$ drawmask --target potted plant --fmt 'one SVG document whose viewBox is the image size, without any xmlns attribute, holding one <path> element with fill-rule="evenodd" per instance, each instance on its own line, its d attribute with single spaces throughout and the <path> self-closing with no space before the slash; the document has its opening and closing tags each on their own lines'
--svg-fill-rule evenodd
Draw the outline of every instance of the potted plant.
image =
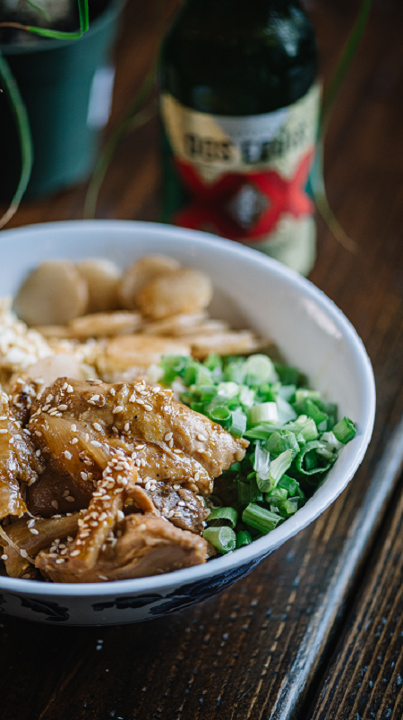
<svg viewBox="0 0 403 720">
<path fill-rule="evenodd" d="M 0 93 L 0 132 L 3 139 L 2 152 L 2 172 L 0 178 L 0 199 L 8 201 L 12 199 L 19 183 L 26 186 L 27 197 L 35 197 L 59 190 L 88 177 L 96 158 L 100 131 L 108 119 L 112 93 L 114 72 L 110 62 L 110 51 L 115 38 L 118 20 L 124 0 L 19 0 L 0 0 L 0 79 L 7 92 Z M 28 179 L 30 164 L 33 169 Z"/>
</svg>

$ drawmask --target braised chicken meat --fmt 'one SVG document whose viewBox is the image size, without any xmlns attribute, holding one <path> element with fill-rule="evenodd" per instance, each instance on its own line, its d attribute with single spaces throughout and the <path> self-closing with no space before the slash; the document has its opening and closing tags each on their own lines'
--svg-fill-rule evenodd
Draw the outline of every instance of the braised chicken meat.
<svg viewBox="0 0 403 720">
<path fill-rule="evenodd" d="M 10 398 L 4 393 L 1 398 L 0 433 L 0 518 L 7 518 L 0 528 L 2 555 L 8 574 L 17 577 L 36 577 L 58 582 L 100 582 L 159 574 L 206 562 L 212 548 L 202 535 L 210 509 L 209 501 L 215 478 L 244 456 L 248 442 L 231 435 L 219 425 L 175 400 L 172 390 L 140 379 L 131 383 L 108 384 L 101 381 L 60 377 L 45 389 L 33 380 L 18 381 Z"/>
</svg>

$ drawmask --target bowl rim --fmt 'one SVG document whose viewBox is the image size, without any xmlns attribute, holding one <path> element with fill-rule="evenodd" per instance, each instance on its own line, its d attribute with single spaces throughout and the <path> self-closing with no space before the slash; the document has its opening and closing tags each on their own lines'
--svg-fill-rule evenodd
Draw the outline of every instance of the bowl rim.
<svg viewBox="0 0 403 720">
<path fill-rule="evenodd" d="M 310 281 L 279 262 L 253 249 L 209 233 L 157 223 L 131 220 L 73 220 L 34 224 L 2 231 L 0 235 L 0 247 L 6 243 L 36 233 L 54 233 L 74 227 L 75 232 L 84 232 L 103 229 L 108 232 L 131 232 L 152 235 L 159 234 L 188 242 L 189 240 L 208 249 L 218 248 L 252 264 L 257 263 L 300 290 L 306 296 L 319 302 L 329 315 L 348 343 L 352 347 L 360 365 L 362 383 L 365 388 L 363 415 L 367 420 L 354 439 L 354 456 L 347 472 L 338 481 L 321 503 L 315 506 L 315 496 L 291 518 L 271 532 L 247 546 L 219 557 L 210 562 L 155 576 L 95 583 L 54 583 L 4 576 L 0 576 L 0 590 L 15 592 L 24 595 L 79 598 L 136 594 L 155 591 L 167 591 L 174 586 L 183 586 L 213 578 L 249 563 L 258 562 L 311 523 L 334 502 L 350 481 L 361 463 L 371 438 L 374 424 L 376 399 L 373 369 L 362 341 L 351 323 L 334 302 Z M 345 452 L 350 451 L 347 445 Z"/>
</svg>

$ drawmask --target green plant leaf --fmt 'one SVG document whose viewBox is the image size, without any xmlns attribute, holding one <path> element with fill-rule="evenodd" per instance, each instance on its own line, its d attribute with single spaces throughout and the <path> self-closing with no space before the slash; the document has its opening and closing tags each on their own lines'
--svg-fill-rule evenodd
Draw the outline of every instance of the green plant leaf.
<svg viewBox="0 0 403 720">
<path fill-rule="evenodd" d="M 27 4 L 28 4 L 40 13 L 45 20 L 50 21 L 50 17 L 49 15 L 44 8 L 43 8 L 37 3 L 32 0 L 26 0 Z"/>
<path fill-rule="evenodd" d="M 126 113 L 110 137 L 101 153 L 90 181 L 87 192 L 84 207 L 84 219 L 90 219 L 95 217 L 98 197 L 105 177 L 116 148 L 120 141 L 127 133 L 140 127 L 150 120 L 157 112 L 157 106 L 156 101 L 145 107 L 143 106 L 150 100 L 155 86 L 161 46 L 164 33 L 165 9 L 165 0 L 159 0 L 157 7 L 157 48 L 152 65 Z"/>
<path fill-rule="evenodd" d="M 27 112 L 16 82 L 12 73 L 6 60 L 0 50 L 0 77 L 2 84 L 8 95 L 16 121 L 20 143 L 21 155 L 21 173 L 18 186 L 7 211 L 0 219 L 0 228 L 5 226 L 17 210 L 24 194 L 30 178 L 33 162 L 33 146 L 29 122 Z"/>
<path fill-rule="evenodd" d="M 33 26 L 29 26 L 16 22 L 8 21 L 0 22 L 0 27 L 12 27 L 16 29 L 23 30 L 43 37 L 64 40 L 79 39 L 89 28 L 89 13 L 88 0 L 78 0 L 78 6 L 80 29 L 76 31 L 61 31 Z M 32 0 L 28 0 L 32 6 L 39 10 L 41 9 Z"/>
<path fill-rule="evenodd" d="M 351 252 L 357 252 L 358 248 L 354 240 L 350 238 L 336 218 L 330 206 L 327 196 L 323 173 L 323 139 L 331 110 L 348 71 L 353 61 L 358 44 L 364 32 L 372 3 L 372 0 L 363 0 L 358 16 L 348 37 L 338 63 L 323 98 L 318 136 L 317 149 L 310 173 L 310 183 L 315 204 L 332 234 L 341 245 Z"/>
<path fill-rule="evenodd" d="M 0 229 L 6 225 L 18 209 L 19 205 L 26 190 L 31 174 L 33 162 L 33 144 L 28 116 L 25 105 L 17 85 L 6 60 L 0 50 L 0 78 L 8 95 L 16 122 L 20 144 L 21 158 L 21 172 L 18 186 L 7 211 L 0 219 Z M 80 25 L 80 30 L 75 32 L 62 32 L 21 25 L 17 23 L 8 22 L 0 23 L 0 27 L 9 26 L 18 28 L 47 37 L 61 39 L 73 39 L 81 37 L 89 28 L 89 15 L 88 0 L 78 0 L 78 5 Z M 32 6 L 37 7 L 33 0 L 27 0 Z"/>
</svg>

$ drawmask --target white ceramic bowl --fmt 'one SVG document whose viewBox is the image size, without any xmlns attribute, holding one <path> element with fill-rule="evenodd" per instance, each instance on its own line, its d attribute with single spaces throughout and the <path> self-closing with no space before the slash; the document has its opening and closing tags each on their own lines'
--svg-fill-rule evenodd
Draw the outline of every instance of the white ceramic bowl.
<svg viewBox="0 0 403 720">
<path fill-rule="evenodd" d="M 362 460 L 372 433 L 375 407 L 375 392 L 372 368 L 362 342 L 349 322 L 332 301 L 308 281 L 287 268 L 257 252 L 207 234 L 158 224 L 120 221 L 78 221 L 37 225 L 1 232 L 0 296 L 14 294 L 24 276 L 43 259 L 58 258 L 79 259 L 96 256 L 110 258 L 123 267 L 144 254 L 154 252 L 169 254 L 186 265 L 196 267 L 208 273 L 216 289 L 213 305 L 215 315 L 229 318 L 241 326 L 250 326 L 260 333 L 273 338 L 289 364 L 299 367 L 309 378 L 311 386 L 325 393 L 329 400 L 338 403 L 340 416 L 346 415 L 357 423 L 357 436 L 344 448 L 323 484 L 305 506 L 278 528 L 246 547 L 198 566 L 155 577 L 96 584 L 53 584 L 0 576 L 0 611 L 27 619 L 78 625 L 122 624 L 152 619 L 199 601 L 216 593 L 249 572 L 266 556 L 310 523 L 334 501 L 350 481 Z"/>
</svg>

